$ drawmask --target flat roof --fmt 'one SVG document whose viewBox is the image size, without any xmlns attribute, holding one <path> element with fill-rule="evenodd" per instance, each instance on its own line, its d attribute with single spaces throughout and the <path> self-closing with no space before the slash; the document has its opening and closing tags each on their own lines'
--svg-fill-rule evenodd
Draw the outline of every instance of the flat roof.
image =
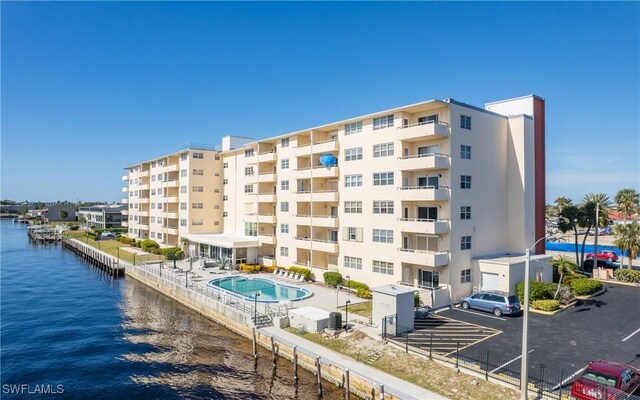
<svg viewBox="0 0 640 400">
<path fill-rule="evenodd" d="M 414 293 L 417 289 L 405 286 L 399 285 L 388 284 L 370 289 L 374 292 L 386 294 L 391 295 L 395 295 L 409 293 Z"/>
<path fill-rule="evenodd" d="M 329 312 L 315 307 L 309 306 L 306 306 L 298 308 L 288 310 L 289 314 L 293 314 L 303 316 L 309 319 L 317 321 L 327 319 L 331 316 Z"/>
<path fill-rule="evenodd" d="M 212 233 L 201 233 L 199 234 L 189 234 L 186 236 L 190 241 L 198 243 L 227 248 L 240 248 L 259 247 L 260 245 L 257 237 L 224 233 L 220 234 Z"/>
<path fill-rule="evenodd" d="M 484 256 L 474 257 L 473 256 L 473 260 L 488 262 L 499 264 L 510 264 L 521 263 L 526 261 L 526 255 L 521 253 L 502 253 L 498 254 Z M 538 255 L 531 255 L 530 258 L 531 261 L 540 261 L 549 259 L 553 257 L 552 255 L 544 254 Z"/>
</svg>

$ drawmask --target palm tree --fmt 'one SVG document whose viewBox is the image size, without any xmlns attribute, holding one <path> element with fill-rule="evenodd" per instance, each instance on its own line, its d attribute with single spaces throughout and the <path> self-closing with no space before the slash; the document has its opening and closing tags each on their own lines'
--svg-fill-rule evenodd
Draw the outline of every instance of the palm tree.
<svg viewBox="0 0 640 400">
<path fill-rule="evenodd" d="M 635 259 L 640 251 L 640 224 L 635 221 L 629 224 L 617 225 L 614 230 L 615 234 L 614 245 L 621 250 L 627 252 L 629 260 L 628 263 L 628 268 L 631 269 L 632 265 L 632 260 Z"/>
<path fill-rule="evenodd" d="M 619 211 L 624 215 L 625 223 L 628 215 L 636 212 L 640 206 L 640 193 L 634 189 L 630 188 L 623 188 L 618 191 L 614 197 L 614 200 L 617 205 Z"/>
<path fill-rule="evenodd" d="M 572 230 L 574 234 L 575 244 L 575 251 L 576 263 L 579 259 L 578 252 L 579 254 L 578 245 L 578 232 L 577 228 L 579 222 L 583 220 L 583 214 L 581 208 L 574 205 L 569 205 L 564 208 L 560 214 L 560 217 L 558 221 L 558 226 L 560 230 L 564 233 L 569 232 L 567 231 Z"/>
<path fill-rule="evenodd" d="M 560 196 L 562 197 L 558 197 L 553 201 L 556 205 L 557 212 L 561 214 L 562 210 L 568 206 L 572 205 L 572 200 L 566 197 Z"/>
<path fill-rule="evenodd" d="M 563 255 L 557 255 L 552 259 L 551 263 L 557 270 L 560 276 L 557 289 L 554 295 L 554 299 L 556 299 L 559 293 L 560 289 L 563 279 L 564 274 L 570 274 L 574 272 L 578 268 L 577 264 L 570 260 L 567 256 Z"/>
</svg>

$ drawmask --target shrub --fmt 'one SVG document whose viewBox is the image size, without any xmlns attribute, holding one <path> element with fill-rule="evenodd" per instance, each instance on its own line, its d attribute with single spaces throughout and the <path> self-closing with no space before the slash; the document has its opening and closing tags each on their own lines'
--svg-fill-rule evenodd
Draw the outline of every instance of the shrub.
<svg viewBox="0 0 640 400">
<path fill-rule="evenodd" d="M 140 248 L 144 251 L 151 252 L 155 249 L 159 248 L 159 244 L 153 240 L 149 239 L 146 239 L 140 242 Z"/>
<path fill-rule="evenodd" d="M 640 271 L 633 270 L 620 268 L 620 269 L 615 270 L 613 274 L 615 279 L 623 282 L 627 282 L 640 283 Z"/>
<path fill-rule="evenodd" d="M 565 285 L 561 285 L 556 300 L 558 300 L 562 305 L 566 305 L 574 301 L 575 297 L 573 292 L 569 286 Z"/>
<path fill-rule="evenodd" d="M 340 284 L 341 284 L 343 279 L 342 275 L 338 272 L 332 272 L 331 271 L 323 273 L 324 283 L 329 286 L 336 287 Z"/>
<path fill-rule="evenodd" d="M 372 293 L 370 289 L 362 287 L 359 287 L 356 292 L 356 296 L 360 298 L 369 299 L 373 298 L 372 297 Z"/>
<path fill-rule="evenodd" d="M 261 272 L 272 273 L 278 268 L 274 266 L 266 266 L 262 265 L 261 268 Z"/>
<path fill-rule="evenodd" d="M 185 256 L 185 254 L 183 250 L 180 249 L 175 252 L 175 258 L 178 260 L 180 260 L 184 258 Z"/>
<path fill-rule="evenodd" d="M 348 281 L 347 282 L 347 287 L 356 291 L 356 296 L 363 298 L 367 298 L 368 299 L 372 297 L 371 291 L 368 285 L 364 283 L 358 281 L 352 280 Z"/>
<path fill-rule="evenodd" d="M 417 308 L 421 307 L 421 302 L 420 297 L 418 292 L 415 292 L 414 295 L 414 307 Z"/>
<path fill-rule="evenodd" d="M 239 265 L 239 269 L 243 272 L 248 273 L 255 273 L 260 271 L 261 267 L 259 264 L 245 264 L 243 263 Z"/>
<path fill-rule="evenodd" d="M 590 295 L 597 292 L 601 290 L 603 286 L 601 282 L 593 279 L 579 279 L 581 280 L 576 280 L 572 282 L 571 287 L 574 292 L 576 296 Z"/>
<path fill-rule="evenodd" d="M 93 232 L 95 236 L 100 236 L 104 230 L 103 229 L 99 229 L 93 228 Z"/>
<path fill-rule="evenodd" d="M 573 281 L 583 279 L 587 279 L 587 276 L 580 274 L 570 274 L 563 277 L 563 284 L 570 285 Z"/>
<path fill-rule="evenodd" d="M 176 252 L 181 251 L 180 247 L 169 247 L 167 248 L 158 249 L 159 253 L 155 253 L 158 254 L 162 254 L 164 255 L 166 259 L 170 260 L 177 259 L 181 259 L 176 257 Z"/>
<path fill-rule="evenodd" d="M 534 281 L 530 281 L 530 290 L 529 297 L 530 303 L 537 300 L 544 300 L 553 299 L 557 285 L 552 283 Z M 518 298 L 524 301 L 524 281 L 520 281 L 516 286 Z"/>
<path fill-rule="evenodd" d="M 557 300 L 550 299 L 552 300 L 537 300 L 532 302 L 531 305 L 532 308 L 544 311 L 554 311 L 559 309 L 560 307 L 560 302 Z"/>
<path fill-rule="evenodd" d="M 79 225 L 71 225 L 69 228 L 70 230 L 75 231 L 79 229 Z"/>
<path fill-rule="evenodd" d="M 305 280 L 307 281 L 311 279 L 311 270 L 307 268 L 301 267 L 293 266 L 288 269 L 290 272 L 302 274 L 303 275 Z"/>
</svg>

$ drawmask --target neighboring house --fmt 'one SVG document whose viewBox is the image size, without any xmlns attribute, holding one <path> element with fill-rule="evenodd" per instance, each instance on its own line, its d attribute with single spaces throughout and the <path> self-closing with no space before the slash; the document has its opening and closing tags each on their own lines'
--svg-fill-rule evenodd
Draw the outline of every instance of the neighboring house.
<svg viewBox="0 0 640 400">
<path fill-rule="evenodd" d="M 48 209 L 29 209 L 26 215 L 29 217 L 44 217 L 47 215 Z"/>
<path fill-rule="evenodd" d="M 118 228 L 122 227 L 122 221 L 126 221 L 126 217 L 123 216 L 123 213 L 126 209 L 126 205 L 117 204 L 113 205 L 97 205 L 86 207 L 80 207 L 78 214 L 78 219 L 82 228 L 92 229 L 93 228 L 103 229 L 112 228 Z"/>
<path fill-rule="evenodd" d="M 181 238 L 188 238 L 194 251 L 211 257 L 230 256 L 235 263 L 257 261 L 267 265 L 308 267 L 319 281 L 324 271 L 337 271 L 370 285 L 400 284 L 414 287 L 430 306 L 446 305 L 478 289 L 499 289 L 513 291 L 525 249 L 545 235 L 545 101 L 532 95 L 488 104 L 481 108 L 450 99 L 426 101 L 255 141 L 225 136 L 221 151 L 190 149 L 127 167 L 126 183 L 129 236 L 152 239 L 164 245 L 178 245 Z M 533 268 L 533 279 L 549 280 L 548 269 Z M 544 254 L 544 241 L 539 242 L 534 253 Z"/>
<path fill-rule="evenodd" d="M 75 205 L 66 204 L 62 203 L 56 203 L 48 206 L 48 210 L 46 214 L 48 220 L 52 222 L 71 222 L 76 220 L 76 212 Z"/>
</svg>

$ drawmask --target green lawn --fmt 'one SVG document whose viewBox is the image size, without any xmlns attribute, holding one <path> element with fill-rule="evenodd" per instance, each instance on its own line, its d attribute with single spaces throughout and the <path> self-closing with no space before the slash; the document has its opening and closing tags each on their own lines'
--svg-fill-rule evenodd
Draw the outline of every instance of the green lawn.
<svg viewBox="0 0 640 400">
<path fill-rule="evenodd" d="M 129 247 L 129 246 L 115 240 L 107 240 L 95 241 L 93 236 L 87 235 L 87 231 L 66 231 L 63 236 L 67 237 L 77 239 L 92 246 L 93 247 L 124 260 L 132 263 L 134 258 L 134 254 L 125 250 L 117 250 L 122 247 Z M 162 260 L 166 259 L 161 255 L 151 254 L 149 253 L 145 255 L 135 255 L 136 262 L 141 261 Z"/>
<path fill-rule="evenodd" d="M 351 313 L 355 314 L 369 318 L 372 316 L 372 301 L 368 301 L 366 302 L 349 305 L 348 311 Z M 344 306 L 340 306 L 339 309 L 343 309 L 346 307 Z"/>
</svg>

